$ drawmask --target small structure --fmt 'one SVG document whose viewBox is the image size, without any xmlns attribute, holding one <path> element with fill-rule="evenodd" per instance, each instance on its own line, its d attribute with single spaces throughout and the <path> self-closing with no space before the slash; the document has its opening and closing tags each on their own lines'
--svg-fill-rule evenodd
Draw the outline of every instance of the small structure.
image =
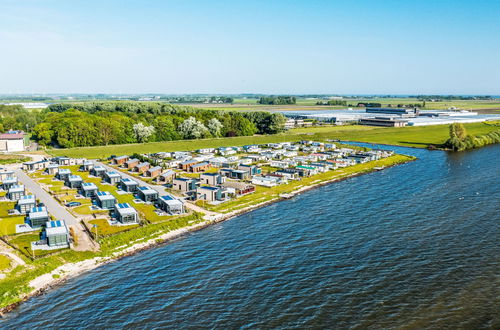
<svg viewBox="0 0 500 330">
<path fill-rule="evenodd" d="M 10 200 L 15 201 L 19 200 L 25 193 L 25 189 L 23 185 L 14 185 L 10 187 L 8 191 L 7 196 Z"/>
<path fill-rule="evenodd" d="M 184 161 L 179 164 L 179 169 L 183 170 L 184 171 L 188 171 L 190 167 L 198 163 L 199 162 L 193 159 L 191 159 L 189 160 Z"/>
<path fill-rule="evenodd" d="M 34 207 L 30 209 L 29 216 L 28 215 L 27 219 L 30 224 L 31 228 L 38 228 L 42 226 L 47 222 L 49 221 L 49 215 L 47 210 L 46 207 Z"/>
<path fill-rule="evenodd" d="M 185 212 L 185 210 L 183 202 L 178 199 L 177 199 L 170 195 L 164 195 L 159 198 L 159 205 L 162 210 L 172 215 L 179 214 L 181 214 Z"/>
<path fill-rule="evenodd" d="M 251 176 L 261 174 L 261 168 L 255 165 L 250 165 L 240 164 L 237 169 L 240 170 L 249 172 Z"/>
<path fill-rule="evenodd" d="M 125 155 L 121 156 L 115 157 L 112 159 L 112 163 L 116 165 L 122 165 L 128 161 L 129 160 L 129 156 Z"/>
<path fill-rule="evenodd" d="M 61 156 L 59 157 L 52 158 L 54 159 L 52 160 L 61 166 L 67 166 L 71 165 L 71 159 L 69 157 Z"/>
<path fill-rule="evenodd" d="M 278 177 L 270 177 L 258 176 L 254 176 L 252 179 L 252 184 L 259 185 L 267 187 L 273 187 L 278 185 L 279 179 Z"/>
<path fill-rule="evenodd" d="M 245 180 L 250 179 L 251 175 L 249 171 L 245 170 L 237 170 L 228 168 L 224 168 L 220 170 L 220 172 L 221 174 L 232 179 Z"/>
<path fill-rule="evenodd" d="M 46 168 L 46 172 L 50 175 L 56 175 L 58 173 L 59 169 L 59 165 L 55 163 L 49 163 Z"/>
<path fill-rule="evenodd" d="M 45 237 L 50 248 L 51 247 L 61 247 L 61 248 L 69 246 L 69 233 L 65 223 L 63 220 L 57 220 L 55 221 L 48 221 L 46 224 L 45 233 Z"/>
<path fill-rule="evenodd" d="M 167 170 L 167 171 L 163 173 L 158 176 L 157 181 L 159 183 L 169 183 L 173 181 L 173 180 L 176 176 L 176 172 L 172 170 Z"/>
<path fill-rule="evenodd" d="M 242 182 L 229 181 L 222 184 L 223 187 L 226 188 L 227 192 L 234 195 L 239 196 L 244 195 L 255 192 L 255 186 Z"/>
<path fill-rule="evenodd" d="M 34 195 L 24 195 L 20 197 L 20 198 L 17 202 L 17 209 L 23 214 L 25 214 L 29 212 L 32 208 L 36 206 L 36 199 Z"/>
<path fill-rule="evenodd" d="M 108 171 L 110 172 L 105 172 L 104 176 L 104 180 L 109 183 L 112 184 L 116 184 L 120 182 L 121 180 L 121 176 L 118 172 L 114 171 Z"/>
<path fill-rule="evenodd" d="M 135 158 L 131 159 L 130 159 L 124 163 L 125 168 L 127 168 L 129 170 L 133 169 L 135 167 L 140 163 L 139 159 Z"/>
<path fill-rule="evenodd" d="M 76 189 L 80 188 L 83 182 L 83 179 L 78 175 L 69 175 L 66 180 L 65 183 L 68 187 L 75 189 L 76 187 Z"/>
<path fill-rule="evenodd" d="M 142 186 L 137 188 L 138 196 L 145 202 L 154 202 L 158 199 L 158 195 L 159 195 L 157 191 L 147 186 Z"/>
<path fill-rule="evenodd" d="M 0 134 L 0 151 L 12 152 L 25 151 L 25 135 L 23 131 L 9 131 L 6 133 Z"/>
<path fill-rule="evenodd" d="M 137 223 L 138 221 L 138 214 L 136 210 L 127 203 L 120 203 L 115 205 L 115 215 L 117 220 L 124 224 Z"/>
<path fill-rule="evenodd" d="M 27 161 L 29 162 L 24 162 L 22 168 L 25 171 L 33 171 L 42 169 L 46 166 L 48 162 L 46 161 Z"/>
<path fill-rule="evenodd" d="M 91 161 L 84 161 L 83 166 L 82 164 L 82 169 L 85 171 L 90 171 L 94 167 L 94 163 Z"/>
<path fill-rule="evenodd" d="M 196 189 L 196 193 L 197 199 L 209 201 L 209 202 L 216 201 L 222 201 L 226 199 L 226 190 L 220 187 L 205 186 L 201 186 Z"/>
<path fill-rule="evenodd" d="M 104 166 L 98 165 L 99 166 L 95 166 L 91 169 L 90 174 L 91 174 L 96 177 L 100 177 L 102 178 L 106 172 L 106 168 Z"/>
<path fill-rule="evenodd" d="M 211 167 L 210 163 L 206 162 L 202 162 L 190 166 L 189 169 L 190 172 L 196 173 L 203 172 L 210 168 Z"/>
<path fill-rule="evenodd" d="M 2 169 L 0 171 L 0 181 L 2 181 L 6 179 L 14 177 L 14 172 L 12 170 Z"/>
<path fill-rule="evenodd" d="M 17 177 L 9 177 L 11 178 L 6 178 L 6 179 L 2 181 L 2 188 L 6 191 L 8 191 L 10 187 L 17 184 L 18 180 L 17 181 Z"/>
<path fill-rule="evenodd" d="M 119 185 L 121 190 L 128 192 L 134 193 L 137 190 L 138 184 L 136 181 L 129 178 L 122 178 Z"/>
<path fill-rule="evenodd" d="M 116 202 L 116 198 L 110 193 L 106 191 L 98 191 L 96 194 L 96 199 L 98 206 L 102 209 L 113 209 L 114 206 Z"/>
<path fill-rule="evenodd" d="M 163 167 L 157 166 L 154 167 L 149 169 L 145 172 L 145 175 L 146 177 L 155 178 L 161 174 L 162 168 Z"/>
<path fill-rule="evenodd" d="M 141 174 L 148 170 L 150 167 L 150 163 L 148 162 L 144 162 L 137 165 L 133 168 L 133 171 Z"/>
<path fill-rule="evenodd" d="M 305 172 L 304 176 L 309 176 L 317 174 L 318 172 L 317 168 L 311 166 L 301 165 L 300 165 L 295 168 L 298 169 L 303 170 Z"/>
<path fill-rule="evenodd" d="M 216 186 L 221 184 L 225 182 L 226 178 L 222 175 L 219 173 L 202 173 L 200 176 L 200 183 L 203 185 L 207 185 Z"/>
<path fill-rule="evenodd" d="M 175 178 L 173 181 L 173 188 L 174 190 L 178 190 L 182 192 L 186 192 L 195 190 L 197 185 L 197 181 L 195 179 L 187 178 Z"/>
<path fill-rule="evenodd" d="M 56 175 L 56 177 L 60 180 L 66 181 L 69 176 L 71 175 L 71 171 L 68 169 L 59 169 Z"/>
<path fill-rule="evenodd" d="M 89 182 L 83 182 L 81 186 L 81 191 L 82 195 L 88 198 L 92 198 L 97 195 L 96 194 L 98 190 L 98 188 L 95 183 Z"/>
</svg>

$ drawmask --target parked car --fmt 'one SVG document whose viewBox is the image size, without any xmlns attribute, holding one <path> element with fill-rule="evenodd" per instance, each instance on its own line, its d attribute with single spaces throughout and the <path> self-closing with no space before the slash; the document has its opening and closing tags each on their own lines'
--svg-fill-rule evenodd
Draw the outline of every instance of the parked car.
<svg viewBox="0 0 500 330">
<path fill-rule="evenodd" d="M 68 207 L 72 207 L 79 206 L 82 204 L 79 202 L 70 202 L 65 205 Z"/>
<path fill-rule="evenodd" d="M 40 202 L 39 204 L 38 202 L 38 207 L 44 207 L 45 205 L 45 204 Z"/>
</svg>

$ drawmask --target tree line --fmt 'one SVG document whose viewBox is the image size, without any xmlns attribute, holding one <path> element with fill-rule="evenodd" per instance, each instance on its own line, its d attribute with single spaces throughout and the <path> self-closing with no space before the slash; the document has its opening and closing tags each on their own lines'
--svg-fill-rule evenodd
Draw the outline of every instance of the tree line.
<svg viewBox="0 0 500 330">
<path fill-rule="evenodd" d="M 500 143 L 500 130 L 492 131 L 488 133 L 484 134 L 476 135 L 471 135 L 467 134 L 466 130 L 463 124 L 459 123 L 452 123 L 449 128 L 449 139 L 445 142 L 444 146 L 455 151 L 461 151 L 470 149 L 479 148 L 489 144 Z"/>
<path fill-rule="evenodd" d="M 273 105 L 281 105 L 292 104 L 296 104 L 296 97 L 294 96 L 261 96 L 257 102 L 258 104 Z"/>
<path fill-rule="evenodd" d="M 67 148 L 74 147 L 166 141 L 185 139 L 209 138 L 239 136 L 249 136 L 255 134 L 275 134 L 283 131 L 285 118 L 282 114 L 261 111 L 243 112 L 199 109 L 156 102 L 130 102 L 98 102 L 70 104 L 64 103 L 51 105 L 43 111 L 41 120 L 32 130 L 32 137 L 41 144 Z"/>
</svg>

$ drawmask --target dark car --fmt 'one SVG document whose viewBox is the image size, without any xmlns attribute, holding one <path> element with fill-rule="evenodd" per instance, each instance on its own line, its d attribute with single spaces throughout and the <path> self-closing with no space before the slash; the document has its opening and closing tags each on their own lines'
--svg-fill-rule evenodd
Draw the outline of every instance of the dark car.
<svg viewBox="0 0 500 330">
<path fill-rule="evenodd" d="M 79 202 L 70 202 L 65 205 L 68 207 L 72 207 L 79 206 L 82 204 Z"/>
</svg>

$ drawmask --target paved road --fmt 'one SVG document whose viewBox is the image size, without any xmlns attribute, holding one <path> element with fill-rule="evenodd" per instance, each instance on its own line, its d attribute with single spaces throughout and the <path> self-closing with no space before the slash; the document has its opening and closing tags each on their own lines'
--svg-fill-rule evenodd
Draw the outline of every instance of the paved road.
<svg viewBox="0 0 500 330">
<path fill-rule="evenodd" d="M 63 220 L 69 225 L 76 225 L 80 222 L 71 214 L 58 202 L 49 194 L 41 188 L 41 186 L 24 173 L 21 169 L 15 169 L 14 171 L 19 181 L 39 199 L 46 206 L 48 211 L 58 220 Z"/>
<path fill-rule="evenodd" d="M 57 201 L 48 193 L 42 189 L 40 185 L 28 176 L 19 168 L 14 168 L 13 170 L 19 181 L 38 198 L 40 202 L 44 203 L 49 213 L 53 215 L 58 220 L 64 220 L 67 225 L 73 227 L 77 236 L 78 243 L 74 250 L 94 250 L 96 247 L 87 234 L 77 218 L 76 218 L 70 213 Z"/>
</svg>

